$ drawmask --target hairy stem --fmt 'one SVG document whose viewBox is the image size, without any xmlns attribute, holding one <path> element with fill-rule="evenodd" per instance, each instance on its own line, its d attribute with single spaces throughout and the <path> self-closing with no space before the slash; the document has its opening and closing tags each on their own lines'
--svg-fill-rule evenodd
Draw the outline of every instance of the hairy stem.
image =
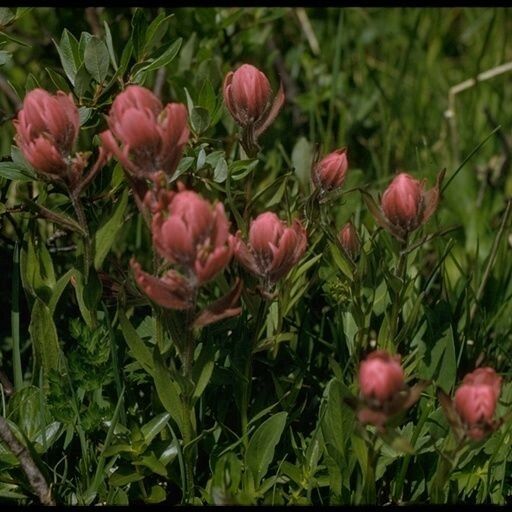
<svg viewBox="0 0 512 512">
<path fill-rule="evenodd" d="M 86 284 L 88 280 L 90 266 L 92 261 L 90 232 L 89 231 L 84 211 L 83 206 L 79 198 L 75 193 L 71 193 L 70 195 L 75 212 L 79 223 L 84 232 L 83 240 L 84 244 L 84 280 Z"/>
<path fill-rule="evenodd" d="M 249 353 L 245 362 L 244 373 L 245 380 L 242 391 L 241 410 L 241 422 L 243 442 L 245 448 L 247 451 L 248 443 L 248 410 L 251 392 L 252 372 L 252 356 L 257 343 L 260 331 L 265 318 L 268 305 L 268 301 L 262 298 L 259 305 L 254 327 L 254 333 L 249 348 Z"/>
<path fill-rule="evenodd" d="M 0 416 L 0 438 L 18 460 L 22 469 L 28 480 L 31 487 L 43 505 L 56 505 L 52 496 L 50 488 L 44 477 L 32 458 L 28 450 L 17 440 L 5 418 Z"/>
</svg>

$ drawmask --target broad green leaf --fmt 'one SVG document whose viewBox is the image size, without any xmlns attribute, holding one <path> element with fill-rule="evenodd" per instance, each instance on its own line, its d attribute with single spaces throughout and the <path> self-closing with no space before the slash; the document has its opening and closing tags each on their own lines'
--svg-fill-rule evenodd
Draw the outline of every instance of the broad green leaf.
<svg viewBox="0 0 512 512">
<path fill-rule="evenodd" d="M 75 287 L 75 292 L 80 311 L 82 316 L 89 328 L 95 329 L 96 325 L 96 315 L 97 305 L 101 297 L 102 287 L 96 273 L 91 271 L 89 277 L 87 284 L 85 284 L 83 274 L 75 268 L 73 284 Z"/>
<path fill-rule="evenodd" d="M 70 88 L 68 83 L 63 76 L 48 67 L 45 68 L 45 69 L 56 88 L 65 92 L 70 92 Z"/>
<path fill-rule="evenodd" d="M 159 69 L 164 67 L 172 61 L 176 56 L 180 48 L 182 42 L 182 38 L 178 38 L 173 44 L 158 57 L 149 64 L 145 66 L 138 70 L 137 75 L 147 74 L 148 72 Z"/>
<path fill-rule="evenodd" d="M 245 457 L 245 461 L 254 478 L 256 487 L 259 487 L 261 480 L 266 474 L 269 467 L 274 457 L 275 449 L 283 433 L 287 417 L 287 412 L 280 412 L 267 419 L 264 423 L 259 426 L 250 439 Z"/>
<path fill-rule="evenodd" d="M 199 95 L 197 104 L 202 107 L 206 109 L 211 116 L 213 114 L 215 109 L 217 100 L 216 95 L 210 80 L 207 77 L 203 82 Z"/>
<path fill-rule="evenodd" d="M 182 434 L 184 419 L 182 413 L 182 408 L 180 396 L 180 390 L 178 384 L 174 381 L 171 378 L 169 370 L 165 367 L 158 350 L 155 350 L 153 354 L 154 371 L 153 376 L 157 393 L 163 406 L 170 414 L 178 426 Z"/>
<path fill-rule="evenodd" d="M 214 361 L 212 360 L 206 363 L 203 367 L 199 379 L 197 383 L 193 394 L 193 398 L 199 398 L 202 394 L 208 383 L 211 377 L 214 367 Z"/>
<path fill-rule="evenodd" d="M 442 338 L 436 342 L 430 353 L 430 361 L 427 367 L 426 378 L 435 380 L 436 384 L 442 388 L 445 392 L 449 393 L 455 383 L 457 372 L 456 354 L 452 329 L 450 326 Z"/>
<path fill-rule="evenodd" d="M 142 52 L 148 26 L 146 16 L 144 10 L 145 9 L 137 8 L 134 14 L 131 22 L 132 30 L 131 41 L 132 41 L 134 53 L 137 60 L 141 60 Z"/>
<path fill-rule="evenodd" d="M 217 163 L 214 169 L 214 181 L 218 183 L 222 183 L 227 179 L 228 171 L 228 166 L 226 161 L 224 158 L 220 158 Z"/>
<path fill-rule="evenodd" d="M 71 269 L 60 277 L 53 288 L 53 292 L 48 304 L 50 310 L 52 314 L 54 313 L 58 302 L 64 290 L 75 272 L 75 269 Z"/>
<path fill-rule="evenodd" d="M 174 13 L 166 16 L 164 13 L 160 13 L 150 24 L 147 29 L 145 37 L 144 52 L 149 51 L 153 47 L 158 44 L 167 31 L 169 24 L 170 19 L 174 16 Z"/>
<path fill-rule="evenodd" d="M 112 214 L 108 219 L 98 230 L 95 235 L 95 248 L 94 265 L 96 269 L 100 269 L 116 238 L 116 236 L 123 224 L 125 211 L 127 206 L 129 190 L 125 189 L 121 198 L 115 208 Z"/>
<path fill-rule="evenodd" d="M 307 190 L 310 182 L 312 159 L 313 158 L 311 145 L 305 137 L 300 137 L 293 147 L 291 158 L 295 173 L 301 184 L 304 190 Z"/>
<path fill-rule="evenodd" d="M 45 244 L 38 243 L 37 247 L 34 243 L 33 237 L 29 235 L 27 241 L 26 248 L 22 248 L 20 255 L 20 269 L 23 286 L 33 295 L 38 297 L 46 303 L 48 303 L 52 294 L 52 291 L 56 283 L 52 260 L 49 252 Z"/>
<path fill-rule="evenodd" d="M 329 454 L 342 468 L 347 466 L 347 448 L 346 444 L 347 440 L 354 428 L 354 415 L 350 408 L 344 403 L 343 398 L 348 391 L 338 379 L 334 378 L 329 381 L 325 390 L 320 411 L 320 416 L 323 417 L 321 425 L 322 433 L 327 450 Z"/>
<path fill-rule="evenodd" d="M 75 78 L 75 92 L 79 98 L 84 97 L 87 92 L 91 89 L 91 76 L 87 70 L 84 63 L 78 69 Z"/>
<path fill-rule="evenodd" d="M 118 67 L 115 52 L 114 50 L 112 37 L 109 25 L 105 20 L 104 22 L 105 36 L 105 40 L 108 51 L 109 52 L 110 60 L 114 69 L 117 71 Z"/>
<path fill-rule="evenodd" d="M 156 436 L 164 429 L 168 422 L 170 418 L 170 414 L 167 412 L 158 415 L 141 427 L 141 433 L 143 434 L 145 443 L 149 445 Z"/>
<path fill-rule="evenodd" d="M 197 134 L 201 134 L 208 129 L 210 121 L 210 116 L 208 110 L 202 107 L 196 106 L 192 109 L 190 120 L 193 129 Z"/>
<path fill-rule="evenodd" d="M 75 37 L 66 29 L 64 29 L 61 38 L 59 45 L 54 41 L 56 47 L 59 55 L 64 72 L 74 87 L 75 84 L 75 77 L 80 64 L 80 61 L 78 47 L 79 44 Z"/>
<path fill-rule="evenodd" d="M 108 73 L 110 56 L 106 44 L 100 39 L 93 36 L 86 44 L 84 55 L 84 63 L 87 70 L 90 74 L 98 83 L 102 83 L 105 79 Z"/>
<path fill-rule="evenodd" d="M 29 331 L 33 345 L 36 359 L 41 364 L 45 378 L 47 378 L 49 370 L 58 369 L 60 349 L 57 332 L 50 309 L 42 300 L 36 298 L 31 314 L 31 318 L 29 327 Z"/>
<path fill-rule="evenodd" d="M 153 373 L 153 358 L 150 350 L 146 346 L 141 338 L 126 317 L 124 312 L 120 307 L 119 312 L 119 324 L 132 355 L 147 372 L 151 374 Z"/>
<path fill-rule="evenodd" d="M 22 182 L 26 182 L 30 181 L 37 180 L 37 176 L 33 172 L 32 170 L 22 165 L 11 162 L 0 162 L 0 177 L 10 180 L 16 180 Z"/>
</svg>

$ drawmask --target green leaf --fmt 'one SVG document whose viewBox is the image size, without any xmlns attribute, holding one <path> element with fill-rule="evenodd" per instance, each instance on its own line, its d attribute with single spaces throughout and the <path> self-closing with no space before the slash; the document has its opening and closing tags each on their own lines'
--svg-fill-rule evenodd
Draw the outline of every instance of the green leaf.
<svg viewBox="0 0 512 512">
<path fill-rule="evenodd" d="M 183 429 L 184 419 L 182 415 L 182 411 L 179 386 L 176 382 L 172 380 L 168 369 L 165 367 L 157 348 L 153 354 L 154 371 L 153 376 L 157 393 L 164 408 L 168 411 L 180 430 L 183 434 Z"/>
<path fill-rule="evenodd" d="M 143 47 L 145 39 L 148 26 L 145 13 L 143 9 L 137 8 L 134 14 L 131 22 L 132 30 L 132 34 L 131 39 L 135 56 L 138 61 L 142 55 Z"/>
<path fill-rule="evenodd" d="M 190 119 L 191 125 L 193 129 L 197 134 L 201 134 L 207 130 L 209 126 L 210 122 L 210 116 L 208 110 L 202 107 L 195 106 L 192 110 Z"/>
<path fill-rule="evenodd" d="M 164 67 L 172 61 L 176 56 L 181 46 L 182 38 L 178 38 L 173 44 L 158 57 L 150 62 L 151 63 L 147 65 L 138 70 L 136 74 L 137 76 L 137 81 L 139 81 L 142 77 L 144 75 L 151 71 Z"/>
<path fill-rule="evenodd" d="M 107 75 L 110 63 L 110 56 L 106 44 L 100 39 L 93 36 L 86 44 L 84 55 L 84 63 L 87 70 L 90 74 L 98 83 L 102 83 L 105 79 Z"/>
<path fill-rule="evenodd" d="M 203 367 L 197 383 L 193 394 L 193 398 L 198 398 L 201 396 L 210 380 L 214 367 L 214 361 L 210 359 Z"/>
<path fill-rule="evenodd" d="M 228 166 L 226 161 L 224 158 L 220 158 L 217 163 L 214 170 L 214 181 L 218 183 L 222 183 L 223 182 L 227 179 L 228 171 Z"/>
<path fill-rule="evenodd" d="M 36 298 L 31 314 L 31 318 L 29 327 L 29 331 L 33 345 L 36 359 L 42 366 L 45 379 L 46 379 L 50 370 L 54 369 L 58 369 L 60 349 L 56 328 L 49 307 L 40 299 Z"/>
<path fill-rule="evenodd" d="M 170 418 L 170 414 L 167 412 L 158 415 L 141 427 L 141 432 L 144 437 L 144 441 L 148 446 L 156 436 L 164 429 L 168 422 Z"/>
<path fill-rule="evenodd" d="M 34 172 L 30 169 L 22 165 L 11 162 L 0 162 L 0 177 L 10 180 L 16 180 L 21 182 L 25 182 L 32 181 L 38 179 Z"/>
<path fill-rule="evenodd" d="M 152 472 L 164 477 L 167 477 L 167 471 L 165 467 L 156 457 L 154 453 L 150 453 L 149 455 L 145 455 L 136 461 L 133 462 L 134 465 L 137 466 L 141 465 L 149 468 Z"/>
<path fill-rule="evenodd" d="M 75 269 L 71 269 L 58 279 L 54 287 L 52 295 L 48 304 L 48 306 L 52 314 L 54 313 L 58 302 L 64 290 L 75 272 Z"/>
<path fill-rule="evenodd" d="M 150 375 L 153 373 L 153 358 L 151 352 L 144 343 L 132 325 L 128 320 L 123 310 L 119 308 L 118 312 L 119 318 L 119 323 L 125 339 L 130 349 L 132 355 Z"/>
<path fill-rule="evenodd" d="M 114 50 L 112 37 L 109 25 L 106 21 L 104 21 L 105 37 L 106 44 L 109 54 L 111 63 L 112 63 L 113 68 L 117 71 L 118 67 L 115 52 Z"/>
<path fill-rule="evenodd" d="M 198 101 L 198 105 L 206 109 L 211 115 L 215 110 L 217 98 L 214 90 L 210 81 L 207 77 L 203 82 L 199 95 Z"/>
<path fill-rule="evenodd" d="M 70 92 L 70 88 L 68 83 L 64 78 L 64 77 L 47 66 L 45 69 L 56 88 L 65 92 Z"/>
<path fill-rule="evenodd" d="M 26 248 L 23 248 L 20 254 L 20 268 L 23 285 L 31 294 L 40 298 L 43 302 L 48 303 L 52 294 L 52 291 L 56 283 L 55 275 L 52 260 L 49 252 L 45 244 L 39 244 L 36 246 L 32 236 L 28 234 Z"/>
<path fill-rule="evenodd" d="M 354 415 L 350 408 L 344 403 L 343 398 L 349 393 L 346 387 L 337 379 L 332 378 L 325 389 L 319 416 L 323 418 L 321 425 L 322 433 L 327 450 L 329 454 L 342 468 L 347 466 L 347 451 L 346 442 L 354 428 Z"/>
<path fill-rule="evenodd" d="M 76 74 L 75 79 L 75 92 L 79 98 L 84 97 L 86 93 L 90 90 L 92 81 L 91 76 L 83 63 L 79 68 Z"/>
<path fill-rule="evenodd" d="M 75 292 L 80 311 L 84 320 L 89 328 L 94 329 L 96 328 L 96 307 L 101 295 L 101 284 L 97 276 L 94 272 L 90 273 L 87 285 L 85 284 L 83 275 L 79 270 L 75 269 L 74 272 L 74 280 Z"/>
<path fill-rule="evenodd" d="M 436 342 L 430 354 L 430 361 L 427 367 L 426 378 L 434 380 L 445 392 L 449 393 L 455 383 L 457 372 L 456 354 L 453 336 L 452 328 L 450 327 L 441 339 Z"/>
<path fill-rule="evenodd" d="M 164 13 L 160 13 L 151 23 L 148 27 L 145 35 L 144 52 L 148 51 L 154 46 L 158 44 L 167 31 L 169 24 L 169 20 L 175 15 L 171 14 L 166 16 Z"/>
<path fill-rule="evenodd" d="M 117 234 L 123 225 L 125 211 L 128 203 L 128 198 L 129 190 L 125 189 L 112 214 L 108 219 L 98 230 L 95 235 L 95 247 L 94 266 L 96 269 L 100 269 L 107 255 L 115 241 Z"/>
<path fill-rule="evenodd" d="M 287 417 L 287 412 L 281 412 L 274 415 L 261 424 L 250 439 L 245 458 L 246 464 L 252 473 L 257 487 L 259 486 L 261 480 L 266 474 L 269 466 L 273 460 L 275 449 L 283 433 Z"/>
<path fill-rule="evenodd" d="M 294 171 L 304 190 L 307 190 L 310 182 L 311 169 L 313 156 L 311 145 L 305 137 L 300 137 L 293 147 L 291 158 Z"/>
<path fill-rule="evenodd" d="M 58 51 L 62 66 L 65 73 L 74 87 L 75 84 L 75 77 L 80 64 L 80 60 L 78 46 L 79 44 L 75 37 L 66 29 L 64 28 L 59 45 L 54 41 L 53 41 Z"/>
</svg>

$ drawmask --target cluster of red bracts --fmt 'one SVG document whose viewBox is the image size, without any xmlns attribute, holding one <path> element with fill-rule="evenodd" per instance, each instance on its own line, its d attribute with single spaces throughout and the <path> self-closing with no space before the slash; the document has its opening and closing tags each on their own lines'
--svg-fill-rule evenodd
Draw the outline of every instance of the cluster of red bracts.
<svg viewBox="0 0 512 512">
<path fill-rule="evenodd" d="M 131 259 L 137 284 L 153 302 L 170 309 L 186 310 L 194 307 L 198 289 L 225 269 L 233 257 L 248 270 L 262 279 L 265 292 L 288 272 L 299 260 L 305 252 L 307 241 L 306 232 L 297 219 L 290 228 L 273 213 L 265 212 L 252 221 L 249 232 L 249 244 L 244 243 L 240 231 L 234 236 L 228 232 L 230 225 L 221 202 L 213 205 L 196 193 L 186 189 L 179 183 L 177 192 L 162 189 L 159 184 L 163 181 L 156 177 L 155 188 L 147 193 L 145 203 L 152 212 L 151 228 L 154 246 L 161 257 L 176 266 L 160 278 L 145 273 L 137 262 Z M 197 327 L 240 313 L 240 308 L 235 305 L 240 295 L 240 284 L 238 281 L 232 291 L 214 304 L 215 315 L 209 306 L 194 322 Z"/>
<path fill-rule="evenodd" d="M 359 399 L 353 404 L 357 412 L 358 420 L 363 424 L 371 424 L 383 431 L 387 422 L 397 415 L 404 412 L 416 402 L 429 382 L 423 381 L 410 388 L 405 383 L 405 375 L 399 355 L 393 356 L 382 350 L 376 350 L 368 355 L 359 365 Z M 501 378 L 490 366 L 477 369 L 466 375 L 455 393 L 453 401 L 442 390 L 438 390 L 438 397 L 450 424 L 459 439 L 466 438 L 479 441 L 498 428 L 503 421 L 493 420 L 501 388 Z"/>
</svg>

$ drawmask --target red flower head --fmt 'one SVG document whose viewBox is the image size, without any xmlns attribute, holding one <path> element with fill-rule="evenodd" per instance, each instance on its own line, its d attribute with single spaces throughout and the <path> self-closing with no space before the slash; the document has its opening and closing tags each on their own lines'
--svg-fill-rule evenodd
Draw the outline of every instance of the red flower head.
<svg viewBox="0 0 512 512">
<path fill-rule="evenodd" d="M 289 227 L 273 212 L 264 212 L 251 222 L 249 233 L 249 246 L 241 240 L 241 233 L 237 231 L 235 246 L 235 256 L 239 262 L 254 274 L 265 279 L 267 285 L 273 284 L 286 274 L 298 262 L 305 252 L 307 244 L 307 238 L 306 231 L 298 220 L 294 220 L 293 224 Z"/>
<path fill-rule="evenodd" d="M 218 203 L 214 206 L 193 191 L 185 190 L 180 186 L 181 190 L 176 193 L 168 191 L 166 201 L 161 196 L 160 203 L 166 207 L 155 212 L 152 223 L 153 242 L 160 255 L 169 261 L 180 265 L 191 275 L 195 276 L 199 284 L 209 281 L 229 263 L 233 252 L 231 238 L 229 234 L 229 224 L 222 204 Z"/>
<path fill-rule="evenodd" d="M 467 435 L 474 440 L 480 440 L 490 431 L 494 429 L 494 425 L 493 418 L 501 388 L 501 377 L 496 374 L 495 370 L 489 367 L 477 369 L 465 376 L 462 383 L 457 390 L 454 397 L 454 402 L 455 408 L 467 430 Z"/>
<path fill-rule="evenodd" d="M 244 130 L 244 147 L 251 152 L 257 147 L 257 138 L 270 126 L 282 107 L 285 99 L 282 86 L 273 100 L 272 91 L 268 78 L 257 68 L 248 64 L 244 64 L 235 71 L 229 72 L 225 78 L 223 88 L 224 101 L 228 109 L 235 120 Z"/>
<path fill-rule="evenodd" d="M 382 403 L 392 399 L 396 394 L 404 388 L 404 372 L 400 363 L 400 356 L 392 356 L 384 351 L 378 350 L 369 354 L 367 358 L 360 363 L 359 372 L 359 384 L 362 397 L 367 400 L 373 400 Z"/>
<path fill-rule="evenodd" d="M 312 179 L 315 186 L 323 193 L 342 187 L 345 180 L 348 167 L 348 162 L 346 148 L 341 148 L 331 153 L 318 162 L 312 169 Z"/>
<path fill-rule="evenodd" d="M 361 244 L 356 230 L 353 224 L 349 220 L 343 227 L 338 234 L 338 238 L 342 247 L 350 258 L 350 259 L 355 260 L 360 252 L 360 248 Z"/>
<path fill-rule="evenodd" d="M 382 350 L 376 350 L 368 355 L 359 365 L 359 377 L 360 399 L 352 401 L 357 413 L 358 420 L 363 424 L 371 424 L 376 426 L 379 430 L 383 431 L 388 420 L 398 414 L 403 412 L 413 405 L 419 398 L 423 390 L 430 382 L 422 381 L 409 388 L 405 383 L 405 376 L 400 361 L 400 355 L 393 356 Z"/>
<path fill-rule="evenodd" d="M 189 133 L 186 108 L 183 104 L 171 103 L 163 107 L 159 99 L 148 89 L 133 85 L 128 87 L 114 99 L 108 118 L 109 129 L 101 134 L 102 143 L 108 151 L 116 156 L 127 171 L 140 178 L 150 178 L 152 174 L 158 171 L 164 171 L 169 177 L 173 174 L 181 158 L 184 148 L 188 141 Z"/>
<path fill-rule="evenodd" d="M 440 196 L 440 187 L 444 175 L 444 171 L 438 174 L 436 185 L 426 192 L 424 182 L 415 179 L 407 173 L 400 173 L 394 178 L 382 196 L 381 205 L 381 212 L 372 212 L 381 226 L 387 229 L 398 238 L 405 239 L 409 233 L 416 229 L 427 221 L 437 208 Z"/>
<path fill-rule="evenodd" d="M 16 139 L 18 146 L 27 160 L 34 168 L 42 173 L 60 177 L 68 181 L 74 181 L 76 177 L 68 175 L 71 170 L 80 171 L 71 161 L 70 155 L 79 133 L 79 115 L 78 110 L 72 99 L 72 96 L 60 91 L 53 95 L 42 89 L 34 89 L 28 93 L 24 101 L 23 107 L 14 123 L 17 134 Z"/>
</svg>

